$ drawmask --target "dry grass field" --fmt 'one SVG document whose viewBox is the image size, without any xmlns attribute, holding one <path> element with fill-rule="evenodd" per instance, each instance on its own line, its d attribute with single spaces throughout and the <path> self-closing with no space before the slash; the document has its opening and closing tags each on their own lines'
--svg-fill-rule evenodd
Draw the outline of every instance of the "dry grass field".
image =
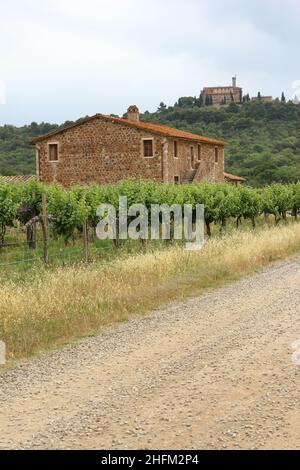
<svg viewBox="0 0 300 470">
<path fill-rule="evenodd" d="M 290 225 L 263 229 L 251 232 L 236 232 L 208 241 L 200 252 L 189 252 L 177 247 L 172 247 L 150 253 L 138 254 L 102 262 L 96 262 L 89 265 L 81 264 L 48 270 L 42 269 L 35 275 L 21 281 L 12 279 L 5 280 L 5 276 L 1 274 L 0 311 L 0 325 L 1 339 L 6 342 L 9 359 L 27 357 L 42 350 L 58 346 L 70 341 L 98 333 L 106 325 L 126 320 L 172 300 L 184 298 L 191 295 L 198 295 L 206 289 L 215 287 L 244 275 L 251 273 L 273 261 L 284 258 L 300 249 L 300 224 L 295 223 Z"/>
</svg>

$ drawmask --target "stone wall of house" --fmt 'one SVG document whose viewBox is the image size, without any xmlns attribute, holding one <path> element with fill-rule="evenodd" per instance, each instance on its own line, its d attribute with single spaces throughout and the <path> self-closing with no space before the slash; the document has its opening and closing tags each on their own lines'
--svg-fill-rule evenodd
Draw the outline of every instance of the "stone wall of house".
<svg viewBox="0 0 300 470">
<path fill-rule="evenodd" d="M 174 153 L 174 140 L 169 140 L 169 152 L 168 156 L 169 166 L 169 181 L 174 181 L 175 177 L 178 177 L 180 183 L 187 182 L 189 177 L 194 178 L 194 181 L 200 181 L 204 180 L 213 181 L 224 181 L 224 147 L 203 143 L 194 143 L 190 141 L 177 141 L 177 152 L 178 158 L 175 158 Z M 218 147 L 218 162 L 215 161 L 215 148 Z M 200 155 L 198 152 L 198 147 L 200 147 Z"/>
<path fill-rule="evenodd" d="M 215 146 L 210 144 L 201 144 L 201 159 L 198 163 L 198 143 L 177 139 L 178 158 L 174 158 L 174 140 L 140 129 L 101 118 L 97 118 L 67 130 L 37 143 L 38 156 L 37 161 L 37 171 L 40 181 L 47 183 L 57 183 L 66 187 L 76 184 L 90 184 L 94 182 L 101 184 L 116 182 L 125 178 L 138 178 L 169 182 L 174 182 L 174 178 L 178 177 L 179 182 L 185 182 L 189 174 L 197 171 L 197 180 L 206 179 L 210 180 L 223 181 L 224 163 L 224 155 L 223 146 L 219 147 L 219 161 L 215 164 Z M 149 158 L 143 157 L 143 139 L 153 139 L 154 156 Z M 58 144 L 58 162 L 49 162 L 49 144 Z M 192 162 L 191 146 L 194 146 L 194 162 Z"/>
</svg>

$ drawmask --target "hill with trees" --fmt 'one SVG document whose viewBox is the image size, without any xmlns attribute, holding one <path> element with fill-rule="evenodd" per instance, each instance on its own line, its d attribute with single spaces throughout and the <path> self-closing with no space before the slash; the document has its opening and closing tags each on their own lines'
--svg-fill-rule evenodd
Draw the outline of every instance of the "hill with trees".
<svg viewBox="0 0 300 470">
<path fill-rule="evenodd" d="M 35 174 L 35 148 L 28 142 L 31 138 L 50 132 L 59 126 L 46 123 L 37 124 L 33 122 L 29 125 L 21 127 L 17 127 L 9 125 L 0 126 L 0 175 L 26 175 Z"/>
<path fill-rule="evenodd" d="M 300 106 L 284 100 L 269 102 L 245 100 L 243 104 L 239 105 L 232 103 L 227 106 L 205 106 L 199 98 L 187 97 L 181 97 L 173 107 L 168 107 L 162 102 L 155 113 L 144 112 L 141 116 L 141 120 L 164 124 L 184 130 L 224 140 L 228 143 L 226 147 L 226 171 L 246 177 L 249 185 L 260 186 L 274 182 L 290 183 L 300 180 Z M 46 133 L 58 128 L 58 124 L 40 123 L 34 123 L 20 128 L 9 125 L 0 127 L 0 175 L 35 174 L 35 148 L 29 144 L 30 138 Z M 63 125 L 71 124 L 68 122 Z"/>
</svg>

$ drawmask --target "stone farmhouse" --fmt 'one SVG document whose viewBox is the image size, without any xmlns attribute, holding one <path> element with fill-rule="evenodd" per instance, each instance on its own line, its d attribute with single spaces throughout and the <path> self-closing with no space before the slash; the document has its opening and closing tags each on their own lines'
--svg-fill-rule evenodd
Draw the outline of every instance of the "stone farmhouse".
<svg viewBox="0 0 300 470">
<path fill-rule="evenodd" d="M 94 182 L 101 184 L 116 182 L 125 178 L 132 178 L 149 179 L 162 182 L 179 184 L 186 182 L 207 180 L 212 181 L 224 181 L 224 142 L 161 125 L 140 121 L 138 108 L 132 105 L 128 110 L 128 119 L 98 114 L 81 120 L 64 128 L 36 138 L 32 141 L 36 146 L 36 154 L 37 178 L 41 181 L 47 183 L 57 183 L 67 187 L 76 184 L 90 184 Z M 226 182 L 231 175 L 226 174 Z M 236 179 L 231 182 L 236 183 Z"/>
<path fill-rule="evenodd" d="M 205 104 L 220 105 L 224 105 L 229 104 L 232 102 L 238 103 L 242 103 L 243 97 L 243 91 L 241 87 L 237 87 L 237 81 L 236 77 L 232 77 L 232 86 L 207 87 L 204 88 L 201 93 L 204 103 Z M 207 99 L 209 102 L 207 103 Z"/>
</svg>

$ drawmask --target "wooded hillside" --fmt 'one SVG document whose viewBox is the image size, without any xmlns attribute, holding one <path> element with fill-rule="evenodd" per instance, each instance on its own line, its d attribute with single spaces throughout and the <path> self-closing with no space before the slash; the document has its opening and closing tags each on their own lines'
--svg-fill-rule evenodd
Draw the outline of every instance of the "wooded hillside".
<svg viewBox="0 0 300 470">
<path fill-rule="evenodd" d="M 226 148 L 226 171 L 246 177 L 249 185 L 260 186 L 274 182 L 290 183 L 300 180 L 300 105 L 277 101 L 266 103 L 260 101 L 252 102 L 247 102 L 241 105 L 231 104 L 227 106 L 214 107 L 210 106 L 200 106 L 199 100 L 192 97 L 179 98 L 177 103 L 171 107 L 166 107 L 162 102 L 155 114 L 147 112 L 141 115 L 142 120 L 165 124 L 170 126 L 200 134 L 226 140 L 228 144 Z M 49 132 L 57 128 L 57 124 L 42 123 L 42 124 L 33 123 L 19 128 L 10 125 L 0 127 L 0 174 L 4 175 L 27 174 L 35 174 L 35 150 L 29 143 L 29 138 Z"/>
</svg>

